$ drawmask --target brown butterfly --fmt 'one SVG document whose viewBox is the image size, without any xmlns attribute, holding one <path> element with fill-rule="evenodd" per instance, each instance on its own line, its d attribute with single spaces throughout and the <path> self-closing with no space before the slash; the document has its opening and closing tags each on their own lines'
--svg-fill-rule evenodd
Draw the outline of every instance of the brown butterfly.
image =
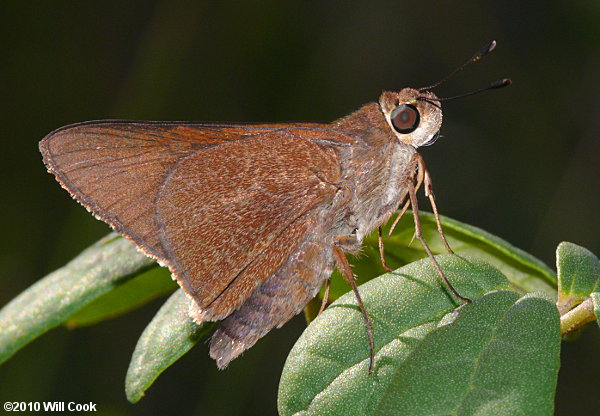
<svg viewBox="0 0 600 416">
<path fill-rule="evenodd" d="M 369 319 L 362 304 L 346 254 L 359 252 L 364 237 L 385 223 L 402 204 L 418 213 L 416 190 L 423 183 L 437 217 L 429 176 L 417 148 L 437 140 L 442 120 L 441 100 L 429 91 L 406 88 L 398 92 L 384 92 L 377 103 L 367 104 L 352 114 L 331 123 L 241 124 L 178 122 L 94 121 L 65 126 L 49 134 L 39 143 L 45 165 L 67 191 L 96 216 L 137 245 L 147 255 L 166 265 L 192 301 L 190 313 L 197 323 L 222 320 L 211 340 L 210 353 L 221 369 L 275 327 L 281 327 L 315 297 L 337 266 L 353 289 L 364 316 L 370 343 L 370 369 L 373 363 L 374 345 Z M 419 218 L 415 215 L 416 237 L 420 239 L 450 290 L 463 300 L 446 279 L 420 233 Z M 491 44 L 478 53 L 482 56 L 492 50 Z"/>
</svg>

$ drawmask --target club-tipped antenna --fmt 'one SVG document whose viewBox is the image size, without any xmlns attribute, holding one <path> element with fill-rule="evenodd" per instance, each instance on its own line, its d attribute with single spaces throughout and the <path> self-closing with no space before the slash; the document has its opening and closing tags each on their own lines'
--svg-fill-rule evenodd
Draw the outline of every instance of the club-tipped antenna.
<svg viewBox="0 0 600 416">
<path fill-rule="evenodd" d="M 462 98 L 480 93 L 485 91 L 490 90 L 501 88 L 508 86 L 512 84 L 512 79 L 505 78 L 493 82 L 487 86 L 467 93 L 461 94 L 455 96 L 439 98 L 426 97 L 426 96 L 417 97 L 418 100 L 426 101 L 431 103 L 435 105 L 434 101 L 435 102 L 441 102 L 455 99 Z"/>
<path fill-rule="evenodd" d="M 468 66 L 473 63 L 479 61 L 483 57 L 488 54 L 494 49 L 496 45 L 496 41 L 494 40 L 479 50 L 467 61 L 449 74 L 433 84 L 423 87 L 418 89 L 418 91 L 428 90 L 436 87 L 440 85 L 448 80 Z"/>
</svg>

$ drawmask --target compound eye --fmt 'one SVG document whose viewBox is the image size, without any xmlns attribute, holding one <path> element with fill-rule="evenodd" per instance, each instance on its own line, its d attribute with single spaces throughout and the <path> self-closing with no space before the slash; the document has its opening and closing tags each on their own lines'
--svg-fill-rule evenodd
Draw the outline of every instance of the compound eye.
<svg viewBox="0 0 600 416">
<path fill-rule="evenodd" d="M 420 120 L 420 116 L 419 112 L 416 107 L 410 104 L 402 104 L 395 108 L 392 112 L 390 116 L 391 122 L 395 130 L 402 134 L 407 134 L 412 132 L 419 126 Z"/>
</svg>

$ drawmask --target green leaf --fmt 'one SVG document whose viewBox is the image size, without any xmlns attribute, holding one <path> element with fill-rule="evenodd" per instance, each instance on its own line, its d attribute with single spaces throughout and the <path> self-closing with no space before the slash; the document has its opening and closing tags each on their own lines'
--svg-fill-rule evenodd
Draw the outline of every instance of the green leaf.
<svg viewBox="0 0 600 416">
<path fill-rule="evenodd" d="M 133 244 L 115 234 L 111 234 L 83 252 L 65 266 L 53 272 L 33 285 L 0 310 L 0 362 L 4 361 L 29 342 L 50 329 L 62 323 L 71 315 L 95 299 L 152 266 L 153 260 L 138 252 Z"/>
<path fill-rule="evenodd" d="M 368 344 L 363 320 L 352 293 L 347 294 L 336 301 L 309 326 L 295 345 L 288 358 L 281 379 L 279 394 L 279 409 L 283 416 L 305 411 L 309 414 L 364 414 L 365 409 L 373 409 L 378 392 L 382 392 L 382 384 L 389 381 L 395 370 L 419 343 L 422 338 L 459 304 L 449 293 L 429 259 L 423 259 L 362 285 L 360 289 L 367 312 L 371 318 L 376 348 L 376 358 L 373 378 L 367 377 L 368 359 Z M 460 293 L 471 298 L 475 298 L 493 290 L 510 288 L 509 283 L 498 270 L 477 259 L 467 259 L 453 255 L 441 255 L 436 257 L 449 279 Z"/>
<path fill-rule="evenodd" d="M 142 305 L 158 297 L 172 292 L 179 287 L 175 281 L 171 278 L 171 274 L 167 268 L 157 266 L 150 269 L 123 284 L 93 301 L 69 318 L 66 322 L 67 326 L 71 328 L 79 326 L 92 325 L 104 320 L 112 318 L 125 313 Z"/>
<path fill-rule="evenodd" d="M 213 328 L 213 323 L 196 324 L 188 314 L 191 299 L 180 289 L 173 294 L 161 308 L 144 331 L 138 341 L 127 373 L 125 385 L 127 398 L 132 403 L 138 402 L 143 396 L 145 391 L 163 371 L 188 351 L 205 335 Z"/>
<path fill-rule="evenodd" d="M 561 315 L 565 313 L 588 298 L 591 293 L 600 290 L 600 260 L 590 251 L 573 243 L 563 242 L 558 245 L 556 253 L 558 277 L 559 281 L 558 286 L 558 300 L 557 304 Z"/>
<path fill-rule="evenodd" d="M 514 289 L 520 292 L 542 291 L 550 296 L 556 296 L 556 277 L 554 272 L 541 261 L 498 237 L 478 228 L 441 215 L 443 229 L 451 247 L 458 254 L 481 259 L 499 269 L 508 279 Z M 387 263 L 393 269 L 400 267 L 427 256 L 418 239 L 413 241 L 414 227 L 412 212 L 408 211 L 402 218 L 391 237 L 386 237 L 390 225 L 384 226 L 384 239 Z M 375 232 L 365 239 L 365 245 L 360 256 L 351 258 L 359 283 L 365 282 L 384 273 L 379 257 L 377 233 Z M 434 217 L 431 213 L 420 211 L 423 234 L 434 254 L 442 254 L 447 252 L 438 233 Z M 349 291 L 349 287 L 337 272 L 332 280 L 331 300 Z"/>
<path fill-rule="evenodd" d="M 398 367 L 375 409 L 373 415 L 421 415 L 444 414 L 479 415 L 552 415 L 555 390 L 560 362 L 560 338 L 558 313 L 551 300 L 528 295 L 520 299 L 515 292 L 500 291 L 488 294 L 462 309 L 454 322 L 450 325 L 439 328 L 426 337 L 413 354 Z"/>
<path fill-rule="evenodd" d="M 519 295 L 509 291 L 494 291 L 447 315 L 454 308 L 445 291 L 435 283 L 435 273 L 425 259 L 363 285 L 360 289 L 373 324 L 376 344 L 376 359 L 373 375 L 367 374 L 368 360 L 367 345 L 363 322 L 351 294 L 342 297 L 312 323 L 295 345 L 285 365 L 279 390 L 279 410 L 281 415 L 351 415 L 429 415 L 433 414 L 552 415 L 554 393 L 559 365 L 560 334 L 558 313 L 551 300 L 527 295 L 519 299 Z M 467 287 L 480 292 L 505 287 L 506 283 L 494 269 L 478 261 L 465 261 L 452 265 L 452 256 L 438 256 L 453 282 L 464 291 Z"/>
</svg>

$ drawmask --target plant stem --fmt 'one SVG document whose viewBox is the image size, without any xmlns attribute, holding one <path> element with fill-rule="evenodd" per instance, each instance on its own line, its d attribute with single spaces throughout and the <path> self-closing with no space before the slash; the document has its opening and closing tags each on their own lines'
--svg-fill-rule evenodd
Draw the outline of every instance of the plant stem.
<svg viewBox="0 0 600 416">
<path fill-rule="evenodd" d="M 589 322 L 595 320 L 593 300 L 590 298 L 579 305 L 562 316 L 560 322 L 561 334 L 564 335 L 574 331 L 582 327 Z"/>
</svg>

